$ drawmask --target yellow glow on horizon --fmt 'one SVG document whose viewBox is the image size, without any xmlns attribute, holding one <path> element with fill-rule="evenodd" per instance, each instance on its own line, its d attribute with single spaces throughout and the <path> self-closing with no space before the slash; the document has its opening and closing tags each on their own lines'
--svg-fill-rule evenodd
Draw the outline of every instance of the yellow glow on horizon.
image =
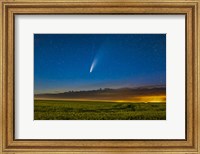
<svg viewBox="0 0 200 154">
<path fill-rule="evenodd" d="M 147 96 L 133 97 L 132 100 L 133 101 L 148 102 L 165 102 L 166 100 L 166 95 L 161 95 L 159 96 Z"/>
<path fill-rule="evenodd" d="M 111 99 L 107 99 L 101 98 L 103 99 L 86 98 L 70 99 L 63 99 L 53 98 L 49 98 L 49 100 L 57 100 L 74 101 L 92 101 L 107 102 L 111 102 L 128 103 L 143 103 L 158 102 L 156 103 L 162 102 L 166 102 L 166 95 L 159 95 L 157 96 L 138 96 L 130 97 L 130 96 L 126 98 L 122 99 L 117 98 L 115 99 L 109 98 Z M 48 98 L 41 98 L 37 99 L 37 98 L 34 100 L 48 100 Z"/>
</svg>

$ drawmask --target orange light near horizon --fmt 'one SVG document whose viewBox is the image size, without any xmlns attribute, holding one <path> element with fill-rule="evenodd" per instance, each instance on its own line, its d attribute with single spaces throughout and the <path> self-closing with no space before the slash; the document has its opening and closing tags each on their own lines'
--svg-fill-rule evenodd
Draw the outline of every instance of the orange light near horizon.
<svg viewBox="0 0 200 154">
<path fill-rule="evenodd" d="M 138 97 L 138 100 L 144 102 L 166 102 L 166 96 L 164 95 L 160 95 L 162 96 L 144 96 Z M 134 101 L 134 98 L 133 99 Z"/>
<path fill-rule="evenodd" d="M 135 103 L 139 102 L 137 103 L 142 102 L 146 102 L 144 103 L 149 102 L 166 102 L 166 95 L 162 95 L 158 96 L 139 96 L 135 97 L 137 96 L 131 97 L 130 97 L 123 99 L 114 100 L 112 101 L 119 102 L 135 102 Z"/>
<path fill-rule="evenodd" d="M 154 103 L 153 102 L 157 103 L 162 102 L 166 102 L 166 95 L 156 95 L 158 96 L 152 95 L 154 96 L 140 96 L 126 97 L 122 99 L 118 98 L 114 97 L 116 98 L 102 98 L 104 97 L 95 99 L 93 98 L 83 98 L 75 99 L 77 98 L 69 99 L 59 99 L 55 98 L 55 100 L 59 100 L 74 101 L 92 101 L 107 102 L 111 102 L 128 103 L 146 103 L 150 102 Z"/>
</svg>

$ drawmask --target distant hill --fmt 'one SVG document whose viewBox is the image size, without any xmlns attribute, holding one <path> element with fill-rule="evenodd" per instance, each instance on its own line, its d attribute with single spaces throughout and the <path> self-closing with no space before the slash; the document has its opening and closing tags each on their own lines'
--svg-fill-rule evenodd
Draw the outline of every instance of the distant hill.
<svg viewBox="0 0 200 154">
<path fill-rule="evenodd" d="M 164 86 L 143 86 L 145 87 L 129 88 L 124 87 L 126 88 L 113 89 L 107 88 L 95 90 L 81 91 L 70 91 L 61 93 L 49 94 L 51 93 L 43 94 L 35 94 L 35 99 L 57 99 L 76 100 L 92 100 L 111 101 L 125 101 L 144 102 L 165 102 L 166 100 L 166 87 Z"/>
</svg>

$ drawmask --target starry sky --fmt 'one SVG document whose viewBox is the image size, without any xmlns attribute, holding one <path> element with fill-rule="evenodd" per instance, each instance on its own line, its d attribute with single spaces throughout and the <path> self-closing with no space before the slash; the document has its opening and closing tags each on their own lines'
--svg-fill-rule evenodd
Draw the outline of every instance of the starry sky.
<svg viewBox="0 0 200 154">
<path fill-rule="evenodd" d="M 166 85 L 166 34 L 34 34 L 34 90 L 35 94 L 44 93 L 56 93 L 68 91 L 91 90 L 102 88 L 115 88 L 134 87 L 147 86 Z"/>
</svg>

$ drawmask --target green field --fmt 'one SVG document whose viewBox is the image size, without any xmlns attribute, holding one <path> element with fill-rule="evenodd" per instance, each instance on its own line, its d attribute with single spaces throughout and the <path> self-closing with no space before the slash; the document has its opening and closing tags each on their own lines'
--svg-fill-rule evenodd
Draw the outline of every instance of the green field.
<svg viewBox="0 0 200 154">
<path fill-rule="evenodd" d="M 35 100 L 34 103 L 34 120 L 165 120 L 166 118 L 166 103 L 120 103 L 110 102 L 88 101 L 74 101 L 54 100 Z"/>
</svg>

